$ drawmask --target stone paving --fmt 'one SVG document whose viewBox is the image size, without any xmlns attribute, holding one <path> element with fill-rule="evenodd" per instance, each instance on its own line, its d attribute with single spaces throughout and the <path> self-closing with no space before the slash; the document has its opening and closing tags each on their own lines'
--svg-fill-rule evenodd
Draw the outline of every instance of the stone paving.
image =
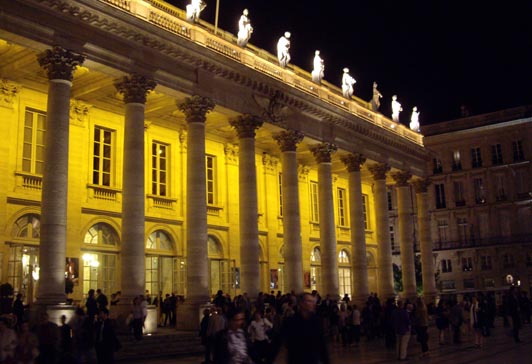
<svg viewBox="0 0 532 364">
<path fill-rule="evenodd" d="M 498 364 L 532 363 L 532 325 L 525 325 L 520 334 L 522 342 L 515 344 L 511 335 L 510 328 L 502 328 L 502 321 L 498 320 L 491 336 L 486 338 L 484 348 L 476 348 L 473 343 L 473 334 L 465 335 L 461 344 L 454 344 L 438 345 L 437 329 L 432 326 L 429 330 L 430 337 L 429 341 L 430 355 L 425 358 L 420 358 L 420 347 L 414 336 L 410 339 L 407 363 L 438 364 L 444 363 L 461 364 L 471 363 Z M 331 364 L 352 364 L 356 363 L 375 364 L 400 362 L 396 359 L 395 351 L 385 349 L 383 340 L 378 339 L 370 342 L 362 341 L 358 347 L 344 348 L 340 345 L 330 344 Z M 203 359 L 203 355 L 193 355 L 144 360 L 128 361 L 130 363 L 163 364 L 200 364 Z M 284 360 L 280 358 L 275 364 L 285 364 Z"/>
</svg>

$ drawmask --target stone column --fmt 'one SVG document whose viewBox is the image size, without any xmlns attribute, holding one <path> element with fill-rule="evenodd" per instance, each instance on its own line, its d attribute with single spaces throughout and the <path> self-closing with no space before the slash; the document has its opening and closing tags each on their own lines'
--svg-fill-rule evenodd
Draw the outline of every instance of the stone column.
<svg viewBox="0 0 532 364">
<path fill-rule="evenodd" d="M 365 235 L 364 212 L 360 166 L 365 163 L 366 158 L 360 154 L 350 154 L 341 158 L 349 173 L 349 207 L 351 226 L 352 266 L 353 275 L 352 282 L 353 291 L 352 299 L 360 308 L 366 302 L 369 295 L 366 244 Z"/>
<path fill-rule="evenodd" d="M 258 227 L 258 217 L 257 182 L 255 156 L 255 131 L 262 126 L 263 121 L 256 117 L 251 115 L 243 115 L 229 122 L 237 132 L 239 139 L 239 211 L 240 233 L 241 287 L 242 292 L 247 292 L 250 298 L 255 299 L 260 291 L 260 273 Z"/>
<path fill-rule="evenodd" d="M 383 163 L 371 164 L 368 168 L 373 176 L 374 182 L 375 213 L 376 217 L 376 237 L 378 249 L 377 263 L 378 283 L 378 294 L 383 301 L 395 295 L 394 289 L 393 278 L 392 256 L 389 229 L 389 217 L 387 205 L 386 174 L 390 168 L 387 164 Z"/>
<path fill-rule="evenodd" d="M 431 179 L 417 179 L 412 182 L 416 193 L 416 199 L 418 223 L 421 257 L 423 288 L 423 293 L 426 303 L 434 302 L 437 295 L 434 269 L 433 250 L 433 243 L 431 235 L 430 222 L 428 203 L 428 187 L 431 183 Z"/>
<path fill-rule="evenodd" d="M 284 255 L 285 267 L 285 274 L 284 279 L 286 292 L 294 291 L 299 292 L 303 292 L 303 271 L 302 252 L 301 229 L 299 203 L 298 174 L 298 165 L 296 155 L 297 145 L 303 140 L 304 135 L 298 131 L 292 130 L 287 130 L 275 135 L 274 138 L 278 143 L 281 150 L 282 176 L 283 228 Z"/>
<path fill-rule="evenodd" d="M 417 296 L 416 289 L 415 267 L 414 258 L 414 237 L 412 213 L 412 204 L 410 188 L 408 181 L 412 176 L 410 172 L 404 171 L 393 173 L 392 177 L 396 183 L 398 215 L 398 224 L 400 248 L 400 255 L 402 268 L 403 298 L 413 299 Z"/>
<path fill-rule="evenodd" d="M 205 123 L 207 113 L 213 110 L 215 105 L 211 99 L 196 95 L 190 98 L 186 98 L 184 102 L 179 105 L 180 110 L 184 113 L 188 125 L 187 142 L 188 149 L 187 158 L 186 215 L 187 289 L 187 296 L 184 304 L 179 306 L 177 325 L 178 329 L 194 331 L 198 329 L 201 305 L 209 302 L 208 275 L 207 222 L 206 179 L 205 156 Z"/>
<path fill-rule="evenodd" d="M 69 119 L 71 89 L 74 69 L 85 61 L 83 56 L 55 45 L 51 50 L 47 50 L 39 55 L 38 62 L 45 71 L 49 80 L 47 110 L 47 131 L 45 137 L 44 168 L 42 182 L 41 219 L 39 254 L 40 276 L 37 294 L 37 304 L 45 306 L 64 303 L 66 299 L 65 290 L 65 273 L 67 225 L 69 135 Z"/>
<path fill-rule="evenodd" d="M 121 303 L 129 307 L 134 297 L 144 293 L 145 285 L 145 203 L 146 196 L 145 183 L 145 148 L 144 135 L 145 105 L 148 92 L 154 89 L 156 85 L 153 79 L 137 74 L 132 74 L 116 81 L 115 86 L 119 93 L 123 94 L 125 106 L 124 148 L 122 209 L 122 241 L 120 254 L 121 258 L 121 288 L 122 294 Z"/>
<path fill-rule="evenodd" d="M 318 164 L 318 184 L 319 212 L 320 243 L 322 258 L 322 278 L 324 293 L 324 297 L 328 294 L 332 300 L 339 300 L 339 288 L 337 256 L 336 245 L 336 230 L 335 225 L 331 165 L 331 155 L 338 150 L 336 146 L 330 143 L 321 143 L 310 148 Z"/>
</svg>

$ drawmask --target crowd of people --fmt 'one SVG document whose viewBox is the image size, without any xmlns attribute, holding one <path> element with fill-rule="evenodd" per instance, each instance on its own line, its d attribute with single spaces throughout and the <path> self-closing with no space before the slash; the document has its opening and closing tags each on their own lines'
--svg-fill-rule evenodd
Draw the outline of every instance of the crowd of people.
<svg viewBox="0 0 532 364">
<path fill-rule="evenodd" d="M 519 331 L 524 323 L 530 323 L 531 303 L 526 293 L 513 286 L 502 295 L 502 303 L 497 308 L 494 295 L 478 293 L 459 302 L 454 299 L 441 299 L 437 305 L 426 304 L 420 296 L 413 301 L 390 298 L 383 304 L 374 292 L 362 307 L 357 307 L 346 294 L 339 302 L 327 296 L 323 298 L 315 291 L 299 295 L 292 293 L 260 293 L 254 301 L 245 294 L 232 298 L 220 291 L 214 296 L 211 307 L 204 310 L 199 333 L 205 348 L 204 363 L 247 363 L 266 364 L 273 363 L 277 355 L 284 350 L 288 363 L 328 363 L 327 345 L 357 348 L 361 340 L 381 340 L 387 349 L 396 351 L 398 360 L 407 360 L 409 346 L 419 344 L 422 358 L 429 355 L 429 346 L 460 344 L 464 335 L 471 336 L 476 347 L 482 348 L 489 339 L 497 315 L 502 316 L 505 327 L 511 328 L 515 342 L 520 342 Z M 429 343 L 428 327 L 433 324 L 438 331 L 439 342 Z M 302 355 L 311 355 L 301 362 Z"/>
</svg>

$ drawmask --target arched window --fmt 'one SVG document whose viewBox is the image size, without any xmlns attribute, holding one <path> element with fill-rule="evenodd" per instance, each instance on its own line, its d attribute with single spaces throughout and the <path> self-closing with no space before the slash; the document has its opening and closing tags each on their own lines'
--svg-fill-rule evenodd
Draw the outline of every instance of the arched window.
<svg viewBox="0 0 532 364">
<path fill-rule="evenodd" d="M 174 251 L 174 245 L 172 239 L 165 231 L 161 230 L 157 230 L 150 234 L 146 242 L 146 249 L 158 250 L 169 251 Z"/>
<path fill-rule="evenodd" d="M 40 217 L 36 214 L 26 214 L 19 218 L 15 223 L 13 227 L 12 233 L 12 237 L 19 238 L 34 239 L 38 239 L 40 236 Z"/>
<path fill-rule="evenodd" d="M 211 236 L 208 236 L 208 256 L 211 258 L 219 258 L 223 257 L 223 251 L 221 245 L 218 240 Z"/>
<path fill-rule="evenodd" d="M 312 250 L 310 258 L 311 259 L 311 263 L 320 264 L 321 264 L 321 253 L 319 248 L 317 247 Z"/>
<path fill-rule="evenodd" d="M 113 227 L 108 224 L 104 223 L 97 223 L 90 228 L 85 235 L 84 242 L 86 244 L 91 244 L 110 245 L 117 246 L 119 241 L 118 235 Z"/>
<path fill-rule="evenodd" d="M 339 292 L 342 298 L 346 294 L 351 295 L 351 269 L 349 265 L 350 261 L 349 253 L 345 249 L 341 249 L 338 255 L 338 260 L 339 268 L 338 266 L 339 288 Z"/>
</svg>

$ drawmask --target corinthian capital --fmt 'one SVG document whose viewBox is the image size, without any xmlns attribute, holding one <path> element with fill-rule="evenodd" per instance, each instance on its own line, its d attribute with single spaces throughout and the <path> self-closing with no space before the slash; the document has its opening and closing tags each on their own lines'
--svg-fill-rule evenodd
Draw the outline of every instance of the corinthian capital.
<svg viewBox="0 0 532 364">
<path fill-rule="evenodd" d="M 414 188 L 416 193 L 424 193 L 428 191 L 428 186 L 432 183 L 431 179 L 427 178 L 420 178 L 412 181 L 412 184 Z"/>
<path fill-rule="evenodd" d="M 38 60 L 39 64 L 45 71 L 49 79 L 60 79 L 70 81 L 73 79 L 73 72 L 75 68 L 83 63 L 85 59 L 83 55 L 67 50 L 59 46 L 54 46 L 53 48 L 45 51 L 38 55 Z"/>
<path fill-rule="evenodd" d="M 390 170 L 390 166 L 388 164 L 384 163 L 374 163 L 376 164 L 369 165 L 368 168 L 374 179 L 375 180 L 381 180 L 386 179 L 386 173 Z"/>
<path fill-rule="evenodd" d="M 401 171 L 393 173 L 392 173 L 391 177 L 396 183 L 397 187 L 404 187 L 408 186 L 408 180 L 411 179 L 412 175 L 410 172 L 406 171 Z"/>
<path fill-rule="evenodd" d="M 129 76 L 124 76 L 122 79 L 116 80 L 114 84 L 117 90 L 124 95 L 124 103 L 145 103 L 148 92 L 153 90 L 156 86 L 156 82 L 152 78 L 148 78 L 139 74 L 132 74 Z"/>
<path fill-rule="evenodd" d="M 211 112 L 215 106 L 214 102 L 209 98 L 197 95 L 185 99 L 182 103 L 178 104 L 179 109 L 185 114 L 186 120 L 188 122 L 205 122 L 207 113 Z"/>
<path fill-rule="evenodd" d="M 296 130 L 287 130 L 279 133 L 273 136 L 279 145 L 282 152 L 289 151 L 296 151 L 298 144 L 304 139 L 304 134 Z"/>
<path fill-rule="evenodd" d="M 365 163 L 366 159 L 362 154 L 357 153 L 353 153 L 353 154 L 346 155 L 341 157 L 342 162 L 346 165 L 348 172 L 359 172 L 362 165 Z"/>
<path fill-rule="evenodd" d="M 322 143 L 311 146 L 310 149 L 313 154 L 315 158 L 317 163 L 330 163 L 332 154 L 336 152 L 337 150 L 337 146 L 331 143 L 330 143 L 324 142 L 326 143 Z"/>
<path fill-rule="evenodd" d="M 263 122 L 259 117 L 253 115 L 245 114 L 238 117 L 234 119 L 229 121 L 230 125 L 235 129 L 237 133 L 239 138 L 255 138 L 255 131 L 262 126 Z"/>
</svg>

